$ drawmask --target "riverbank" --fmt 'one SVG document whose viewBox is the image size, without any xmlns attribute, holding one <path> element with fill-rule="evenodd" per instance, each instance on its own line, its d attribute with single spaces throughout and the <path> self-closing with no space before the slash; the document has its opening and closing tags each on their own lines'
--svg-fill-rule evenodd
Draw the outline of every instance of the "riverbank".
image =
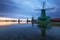
<svg viewBox="0 0 60 40">
<path fill-rule="evenodd" d="M 50 22 L 51 25 L 60 26 L 60 22 Z"/>
</svg>

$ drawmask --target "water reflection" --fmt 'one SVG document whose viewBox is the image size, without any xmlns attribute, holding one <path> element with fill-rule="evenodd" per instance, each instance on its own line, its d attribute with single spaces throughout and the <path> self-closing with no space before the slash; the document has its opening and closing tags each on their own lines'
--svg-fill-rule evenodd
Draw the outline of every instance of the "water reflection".
<svg viewBox="0 0 60 40">
<path fill-rule="evenodd" d="M 28 22 L 23 22 L 17 23 L 19 22 L 3 22 L 5 23 L 1 22 L 0 21 L 0 25 L 4 27 L 1 27 L 0 30 L 0 40 L 40 40 L 42 35 L 43 37 L 44 35 L 40 33 L 42 33 L 44 32 L 41 32 L 41 29 L 41 28 L 34 24 L 33 28 L 31 23 L 29 24 L 25 24 Z M 46 39 L 49 40 L 60 40 L 59 37 L 60 39 L 60 28 L 58 28 L 58 24 L 57 26 L 52 26 L 52 28 L 48 30 L 46 30 Z M 8 26 L 6 27 L 7 24 L 8 25 L 10 26 Z M 1 23 L 2 23 L 2 24 L 1 25 Z M 14 24 L 14 25 L 13 26 L 13 24 Z M 51 27 L 51 26 L 50 25 L 50 27 Z M 43 28 L 42 30 L 43 31 Z M 44 28 L 44 30 L 45 30 L 45 29 Z M 6 24 L 6 25 L 5 25 L 5 24 Z"/>
<path fill-rule="evenodd" d="M 27 23 L 28 24 L 32 22 L 30 22 L 26 23 L 28 22 L 0 22 L 0 26 L 4 26 L 16 24 L 26 24 Z M 50 25 L 60 27 L 60 23 L 59 22 L 55 24 L 53 23 L 50 24 Z M 32 26 L 34 26 L 34 23 L 32 23 Z M 39 27 L 39 26 L 38 25 L 38 27 Z M 52 26 L 50 26 L 50 27 L 51 27 Z"/>
<path fill-rule="evenodd" d="M 8 25 L 17 24 L 19 22 L 0 22 L 0 26 L 4 26 Z"/>
<path fill-rule="evenodd" d="M 0 26 L 5 26 L 9 25 L 18 24 L 18 23 L 21 24 L 25 24 L 27 22 L 0 22 Z M 31 23 L 30 21 L 29 23 Z"/>
</svg>

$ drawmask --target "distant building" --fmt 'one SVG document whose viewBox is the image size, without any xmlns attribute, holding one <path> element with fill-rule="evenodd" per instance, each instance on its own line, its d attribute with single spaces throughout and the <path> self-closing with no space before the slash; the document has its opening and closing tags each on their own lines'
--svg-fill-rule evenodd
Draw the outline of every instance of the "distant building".
<svg viewBox="0 0 60 40">
<path fill-rule="evenodd" d="M 53 22 L 60 22 L 60 18 L 54 18 L 50 20 Z"/>
</svg>

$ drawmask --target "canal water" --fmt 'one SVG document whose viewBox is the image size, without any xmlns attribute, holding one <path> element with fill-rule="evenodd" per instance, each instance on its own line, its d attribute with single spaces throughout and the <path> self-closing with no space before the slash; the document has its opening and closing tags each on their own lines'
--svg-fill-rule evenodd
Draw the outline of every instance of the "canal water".
<svg viewBox="0 0 60 40">
<path fill-rule="evenodd" d="M 35 25 L 34 23 L 33 27 L 31 23 L 26 24 L 28 23 L 14 23 L 16 22 L 12 23 L 4 23 L 4 24 L 0 22 L 0 40 L 41 40 L 41 28 L 38 28 L 36 23 Z M 58 26 L 51 26 L 53 25 L 49 26 L 52 28 L 46 30 L 46 40 L 60 40 L 60 27 Z"/>
</svg>

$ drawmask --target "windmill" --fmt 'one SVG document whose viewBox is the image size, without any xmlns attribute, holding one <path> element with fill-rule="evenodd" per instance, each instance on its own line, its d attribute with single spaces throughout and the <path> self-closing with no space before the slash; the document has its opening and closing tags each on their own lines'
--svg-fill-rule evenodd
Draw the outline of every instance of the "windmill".
<svg viewBox="0 0 60 40">
<path fill-rule="evenodd" d="M 33 27 L 34 25 L 34 17 L 32 15 L 31 21 Z"/>
<path fill-rule="evenodd" d="M 29 21 L 27 17 L 27 25 Z"/>
<path fill-rule="evenodd" d="M 20 19 L 18 19 L 18 23 L 20 23 Z"/>
<path fill-rule="evenodd" d="M 46 30 L 49 26 L 50 21 L 50 17 L 48 16 L 46 16 L 46 12 L 45 14 L 46 10 L 51 10 L 56 8 L 46 8 L 45 10 L 45 0 L 43 3 L 43 8 L 42 9 L 38 9 L 35 11 L 41 11 L 41 16 L 39 16 L 37 21 L 38 27 L 39 28 L 41 28 L 41 32 L 42 40 L 45 40 L 46 38 Z"/>
<path fill-rule="evenodd" d="M 41 11 L 41 16 L 39 16 L 37 22 L 40 26 L 46 26 L 47 27 L 50 22 L 50 17 L 48 16 L 46 16 L 46 10 L 51 10 L 56 8 L 46 8 L 45 10 L 45 2 L 44 0 L 42 9 L 36 9 L 36 11 Z M 44 24 L 45 25 L 43 25 L 43 24 Z"/>
</svg>

